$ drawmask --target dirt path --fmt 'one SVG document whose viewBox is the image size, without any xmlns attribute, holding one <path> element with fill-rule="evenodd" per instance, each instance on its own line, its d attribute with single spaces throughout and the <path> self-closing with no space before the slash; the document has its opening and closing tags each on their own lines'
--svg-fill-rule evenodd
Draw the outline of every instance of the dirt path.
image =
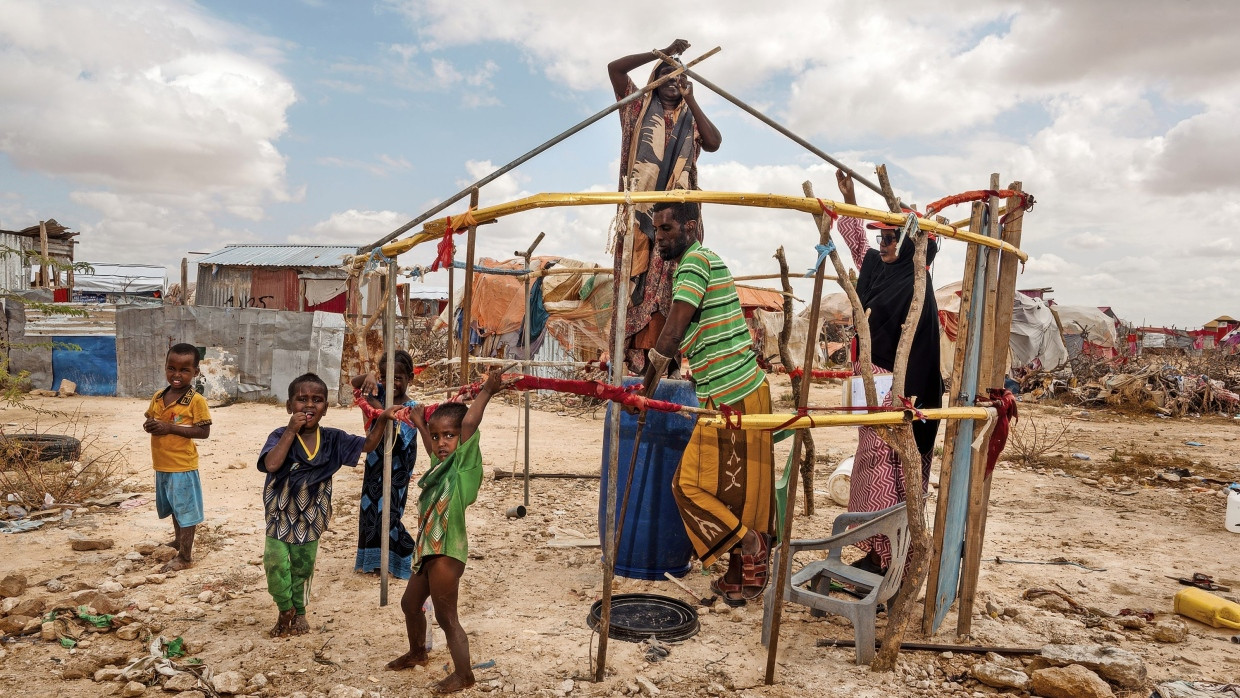
<svg viewBox="0 0 1240 698">
<path fill-rule="evenodd" d="M 335 520 L 323 539 L 309 612 L 312 634 L 278 641 L 265 636 L 276 615 L 262 578 L 262 476 L 253 465 L 266 434 L 287 422 L 283 406 L 240 404 L 213 409 L 213 436 L 199 448 L 208 521 L 194 568 L 163 580 L 144 581 L 158 566 L 146 557 L 121 574 L 116 567 L 143 540 L 165 540 L 171 529 L 155 516 L 147 439 L 140 426 L 145 401 L 114 398 L 33 399 L 32 405 L 80 414 L 103 441 L 125 447 L 132 486 L 145 502 L 132 509 L 94 509 L 34 532 L 0 537 L 0 575 L 22 572 L 33 585 L 22 598 L 54 599 L 119 578 L 135 585 L 115 594 L 116 601 L 159 635 L 186 638 L 191 653 L 219 672 L 237 670 L 247 679 L 263 673 L 262 695 L 325 694 L 338 684 L 387 695 L 416 695 L 443 674 L 447 656 L 438 634 L 432 668 L 396 674 L 382 666 L 405 649 L 398 599 L 404 585 L 395 579 L 388 607 L 379 608 L 378 578 L 353 573 L 361 468 L 337 475 Z M 1163 576 L 1205 571 L 1240 589 L 1235 536 L 1222 529 L 1225 501 L 1217 485 L 1150 480 L 1163 461 L 1234 480 L 1240 479 L 1237 423 L 1217 417 L 1173 420 L 1022 405 L 1023 413 L 1050 425 L 1064 419 L 1075 442 L 1070 451 L 1090 455 L 1089 462 L 1068 458 L 1036 469 L 1003 462 L 996 472 L 984 556 L 1039 561 L 1063 558 L 1107 571 L 1091 572 L 1077 567 L 983 563 L 973 639 L 984 644 L 1034 647 L 1050 642 L 1114 644 L 1144 657 L 1152 679 L 1187 678 L 1240 682 L 1240 657 L 1226 632 L 1190 622 L 1187 641 L 1155 643 L 1148 633 L 1084 624 L 1082 617 L 1021 599 L 1026 588 L 1060 587 L 1081 603 L 1113 614 L 1126 607 L 1169 614 L 1177 583 Z M 583 621 L 602 588 L 597 549 L 547 547 L 554 528 L 597 536 L 597 480 L 532 480 L 530 516 L 510 521 L 503 511 L 521 500 L 521 480 L 488 480 L 468 516 L 472 558 L 463 581 L 461 613 L 475 663 L 495 662 L 477 672 L 481 685 L 470 692 L 505 691 L 520 694 L 620 695 L 631 691 L 639 674 L 670 695 L 838 696 L 973 695 L 995 692 L 966 677 L 976 656 L 907 653 L 902 661 L 907 673 L 879 675 L 852 664 L 852 650 L 816 648 L 818 638 L 851 638 L 847 623 L 786 608 L 777 686 L 761 687 L 766 652 L 760 643 L 761 607 L 701 615 L 702 631 L 659 663 L 647 663 L 638 645 L 611 642 L 611 676 L 602 686 L 588 683 L 591 633 Z M 73 663 L 143 655 L 145 647 L 111 633 L 91 636 L 88 648 L 69 651 L 35 635 L 2 645 L 0 695 L 95 696 L 122 685 L 60 678 Z M 534 471 L 598 473 L 603 427 L 601 419 L 534 412 Z M 486 468 L 512 468 L 519 449 L 518 408 L 496 401 L 481 430 Z M 817 471 L 816 516 L 796 519 L 796 537 L 825 536 L 839 508 L 824 493 L 831 468 L 823 461 Z M 850 429 L 817 430 L 819 449 L 833 463 L 852 452 L 856 436 Z M 116 546 L 103 552 L 71 552 L 70 533 L 113 538 Z M 685 595 L 669 583 L 620 580 L 618 591 L 655 591 L 682 599 Z M 358 411 L 336 407 L 323 422 L 360 432 Z M 685 580 L 699 596 L 708 596 L 709 577 L 695 569 Z M 11 409 L 0 413 L 0 423 L 27 424 L 32 413 Z M 954 612 L 933 640 L 954 643 Z M 818 387 L 815 401 L 837 400 L 838 388 Z M 66 593 L 45 590 L 50 578 L 67 585 Z M 986 616 L 986 602 L 1015 616 Z M 205 593 L 227 590 L 237 597 L 226 600 Z M 784 380 L 772 390 L 777 398 L 788 389 Z"/>
</svg>

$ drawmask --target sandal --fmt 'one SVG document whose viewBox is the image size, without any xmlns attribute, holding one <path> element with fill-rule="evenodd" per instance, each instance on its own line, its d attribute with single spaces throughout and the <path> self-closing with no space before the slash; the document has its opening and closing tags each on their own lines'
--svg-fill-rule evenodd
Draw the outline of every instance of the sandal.
<svg viewBox="0 0 1240 698">
<path fill-rule="evenodd" d="M 735 608 L 744 607 L 747 603 L 743 590 L 743 585 L 726 582 L 722 576 L 711 581 L 710 586 L 711 591 L 718 596 L 721 601 L 731 608 Z M 734 597 L 728 596 L 731 594 L 737 594 L 740 596 Z"/>
<path fill-rule="evenodd" d="M 757 554 L 752 555 L 740 554 L 742 579 L 741 586 L 745 588 L 758 588 L 757 592 L 744 598 L 751 600 L 756 598 L 762 594 L 769 579 L 769 568 L 770 538 L 765 534 L 758 534 L 759 550 Z"/>
</svg>

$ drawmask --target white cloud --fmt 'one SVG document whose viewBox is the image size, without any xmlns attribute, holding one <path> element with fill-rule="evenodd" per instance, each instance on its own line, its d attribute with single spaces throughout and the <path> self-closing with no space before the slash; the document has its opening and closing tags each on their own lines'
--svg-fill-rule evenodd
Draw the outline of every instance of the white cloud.
<svg viewBox="0 0 1240 698">
<path fill-rule="evenodd" d="M 1066 245 L 1073 248 L 1083 250 L 1090 250 L 1103 249 L 1109 247 L 1111 243 L 1107 238 L 1092 232 L 1086 231 L 1071 238 L 1065 242 Z"/>
<path fill-rule="evenodd" d="M 350 169 L 357 169 L 367 172 L 376 177 L 385 177 L 395 172 L 405 171 L 412 168 L 411 163 L 402 156 L 393 156 L 386 154 L 381 154 L 372 161 L 366 161 L 348 158 L 330 157 L 321 157 L 316 160 L 320 165 Z"/>
<path fill-rule="evenodd" d="M 413 217 L 403 213 L 387 210 L 380 211 L 349 209 L 331 214 L 328 218 L 312 225 L 309 230 L 309 234 L 293 234 L 288 236 L 288 242 L 294 244 L 356 244 L 360 246 L 381 238 L 407 222 Z"/>
<path fill-rule="evenodd" d="M 281 44 L 212 18 L 195 4 L 173 0 L 160 5 L 6 0 L 0 36 L 0 149 L 17 169 L 57 178 L 76 188 L 71 200 L 100 212 L 98 222 L 82 224 L 82 255 L 96 253 L 129 260 L 136 248 L 152 254 L 175 254 L 201 244 L 198 239 L 228 234 L 213 217 L 227 215 L 257 220 L 268 203 L 296 200 L 285 181 L 285 160 L 274 143 L 287 130 L 286 111 L 296 98 L 292 85 L 270 65 L 280 60 Z"/>
</svg>

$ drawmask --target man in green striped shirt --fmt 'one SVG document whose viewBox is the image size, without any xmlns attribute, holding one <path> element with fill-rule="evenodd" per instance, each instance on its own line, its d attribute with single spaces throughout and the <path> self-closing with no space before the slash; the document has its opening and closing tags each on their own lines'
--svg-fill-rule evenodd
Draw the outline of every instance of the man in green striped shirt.
<svg viewBox="0 0 1240 698">
<path fill-rule="evenodd" d="M 695 241 L 699 207 L 696 203 L 661 202 L 652 208 L 657 252 L 664 260 L 678 265 L 673 278 L 672 304 L 667 321 L 648 358 L 644 394 L 650 397 L 677 351 L 688 359 L 698 398 L 705 406 L 752 414 L 771 412 L 770 391 L 764 374 L 759 368 L 731 274 L 718 256 Z M 727 573 L 712 582 L 712 589 L 730 605 L 738 606 L 760 595 L 767 581 L 772 504 L 773 454 L 769 431 L 715 429 L 696 426 L 674 479 L 673 489 L 686 530 L 704 567 L 709 567 L 724 553 L 730 553 Z"/>
</svg>

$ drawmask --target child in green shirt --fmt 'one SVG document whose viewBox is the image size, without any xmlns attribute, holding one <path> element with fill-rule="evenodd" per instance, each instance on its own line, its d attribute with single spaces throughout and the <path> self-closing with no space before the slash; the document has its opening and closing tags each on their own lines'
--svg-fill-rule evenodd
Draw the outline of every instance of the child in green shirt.
<svg viewBox="0 0 1240 698">
<path fill-rule="evenodd" d="M 412 575 L 401 601 L 410 647 L 410 651 L 386 665 L 388 669 L 399 670 L 428 664 L 429 658 L 425 646 L 426 619 L 422 611 L 424 600 L 431 598 L 438 623 L 444 631 L 455 671 L 435 686 L 435 693 L 457 692 L 475 684 L 471 667 L 467 637 L 458 619 L 457 600 L 460 580 L 464 572 L 468 551 L 464 511 L 476 499 L 483 471 L 478 428 L 489 400 L 502 386 L 500 368 L 490 369 L 479 394 L 468 408 L 462 403 L 442 403 L 425 420 L 420 409 L 411 409 L 411 418 L 420 433 L 431 460 L 430 468 L 419 481 L 419 532 Z"/>
</svg>

